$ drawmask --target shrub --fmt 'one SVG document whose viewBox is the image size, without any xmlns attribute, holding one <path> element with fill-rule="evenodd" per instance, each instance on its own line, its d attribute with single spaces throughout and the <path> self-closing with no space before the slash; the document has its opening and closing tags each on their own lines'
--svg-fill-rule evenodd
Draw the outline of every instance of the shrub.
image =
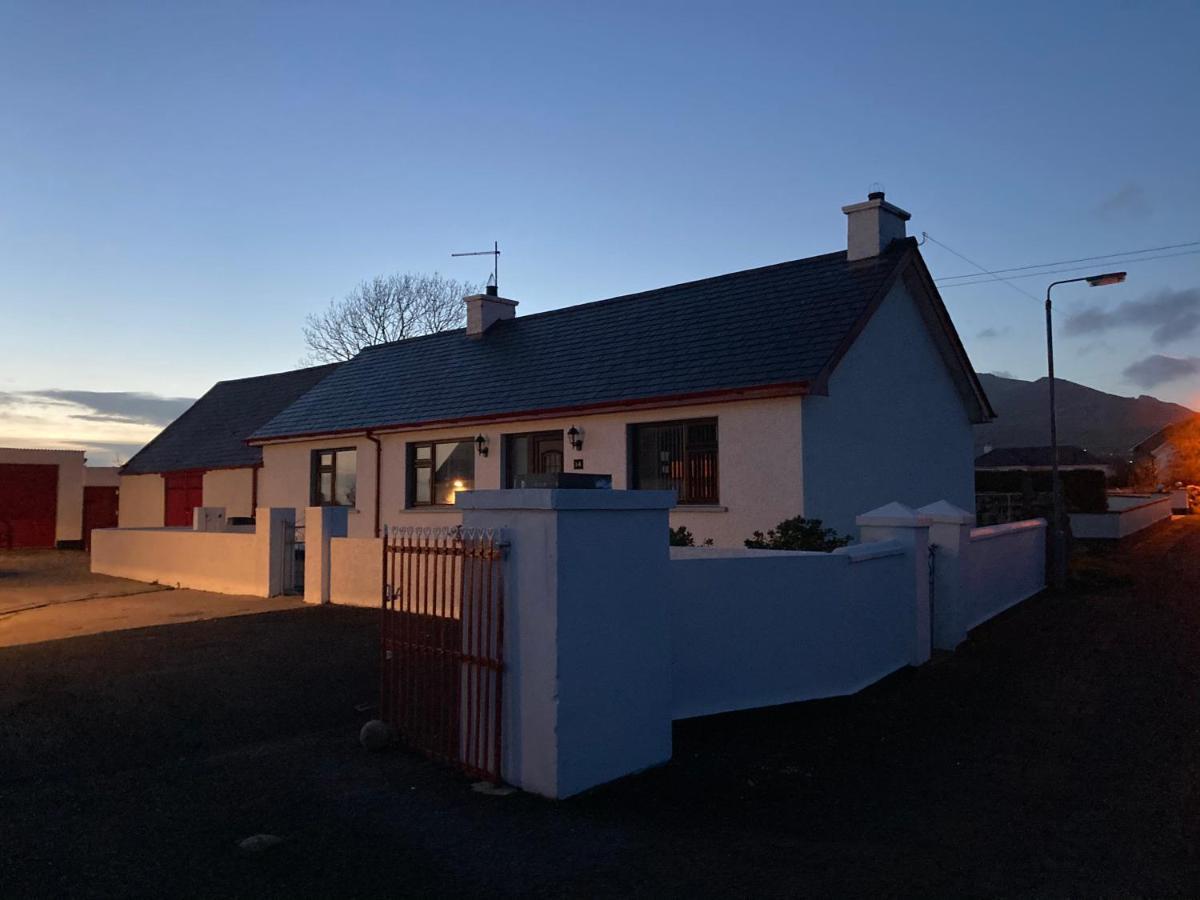
<svg viewBox="0 0 1200 900">
<path fill-rule="evenodd" d="M 839 535 L 833 528 L 824 528 L 821 519 L 808 519 L 801 517 L 794 517 L 780 523 L 765 534 L 759 531 L 754 532 L 752 538 L 744 541 L 745 547 L 754 549 L 821 551 L 828 552 L 850 543 L 850 536 Z"/>
<path fill-rule="evenodd" d="M 676 528 L 669 529 L 669 545 L 679 547 L 690 547 L 695 545 L 694 536 L 686 526 L 680 526 Z"/>
<path fill-rule="evenodd" d="M 690 547 L 695 546 L 695 540 L 693 535 L 686 526 L 680 526 L 676 528 L 669 529 L 669 545 L 679 547 Z M 704 546 L 713 546 L 713 539 L 710 538 L 704 541 Z"/>
</svg>

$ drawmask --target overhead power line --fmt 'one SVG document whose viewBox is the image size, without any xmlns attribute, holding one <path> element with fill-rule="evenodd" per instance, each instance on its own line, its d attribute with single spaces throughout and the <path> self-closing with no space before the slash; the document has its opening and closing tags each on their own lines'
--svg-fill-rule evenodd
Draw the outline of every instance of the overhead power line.
<svg viewBox="0 0 1200 900">
<path fill-rule="evenodd" d="M 1011 275 L 995 279 L 1009 283 L 1009 279 L 1013 280 L 1073 273 L 1096 267 L 1092 266 L 1075 266 L 1062 269 L 1056 269 L 1023 274 Z M 1124 265 L 1200 254 L 1200 248 L 1177 253 L 1163 254 L 1153 256 L 1112 261 Z M 961 281 L 950 284 L 937 283 L 940 290 L 987 283 L 989 279 L 973 275 L 971 281 Z"/>
<path fill-rule="evenodd" d="M 1166 245 L 1138 250 L 1117 252 L 1093 256 L 1055 261 L 1042 264 L 1036 264 L 991 270 L 991 274 L 1001 274 L 1045 268 L 1070 264 L 1112 259 L 1115 260 L 1122 257 L 1137 256 L 1144 254 L 1190 247 L 1200 247 L 1200 241 L 1191 241 L 1177 244 Z M 978 278 L 978 273 L 965 273 L 934 279 L 938 284 L 959 279 Z"/>
<path fill-rule="evenodd" d="M 925 239 L 931 241 L 969 264 L 979 269 L 984 275 L 989 277 L 983 281 L 990 280 L 1004 284 L 1019 294 L 1038 303 L 1042 302 L 1038 298 L 990 270 L 953 249 L 926 232 L 922 232 Z"/>
</svg>

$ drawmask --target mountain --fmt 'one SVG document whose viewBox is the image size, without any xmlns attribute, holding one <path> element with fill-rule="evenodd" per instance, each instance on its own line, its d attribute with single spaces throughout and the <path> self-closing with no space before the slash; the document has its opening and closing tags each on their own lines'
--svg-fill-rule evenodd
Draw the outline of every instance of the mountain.
<svg viewBox="0 0 1200 900">
<path fill-rule="evenodd" d="M 1125 455 L 1136 444 L 1165 425 L 1194 416 L 1196 412 L 1179 404 L 1164 402 L 1150 396 L 1124 397 L 1107 393 L 1062 379 L 1056 379 L 1058 437 L 1060 445 L 1078 445 L 1095 454 Z M 1033 382 L 981 373 L 980 380 L 997 414 L 995 422 L 974 427 L 977 453 L 986 447 L 1048 446 L 1048 385 L 1046 377 Z"/>
</svg>

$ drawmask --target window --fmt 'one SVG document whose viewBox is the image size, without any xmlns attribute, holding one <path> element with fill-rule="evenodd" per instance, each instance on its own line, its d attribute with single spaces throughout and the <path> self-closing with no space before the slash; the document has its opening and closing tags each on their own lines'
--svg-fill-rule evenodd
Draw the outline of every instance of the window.
<svg viewBox="0 0 1200 900">
<path fill-rule="evenodd" d="M 473 439 L 467 438 L 462 440 L 409 444 L 409 506 L 453 505 L 458 492 L 472 489 L 474 485 L 474 471 L 476 447 Z"/>
<path fill-rule="evenodd" d="M 717 419 L 701 419 L 685 421 L 632 425 L 633 484 L 636 489 L 677 490 L 679 504 L 710 505 L 719 503 Z"/>
<path fill-rule="evenodd" d="M 356 506 L 356 450 L 352 448 L 333 449 L 312 451 L 311 497 L 311 506 Z"/>
<path fill-rule="evenodd" d="M 562 430 L 545 432 L 505 435 L 505 488 L 513 488 L 518 477 L 529 474 L 549 474 L 562 472 L 564 459 L 564 442 Z"/>
</svg>

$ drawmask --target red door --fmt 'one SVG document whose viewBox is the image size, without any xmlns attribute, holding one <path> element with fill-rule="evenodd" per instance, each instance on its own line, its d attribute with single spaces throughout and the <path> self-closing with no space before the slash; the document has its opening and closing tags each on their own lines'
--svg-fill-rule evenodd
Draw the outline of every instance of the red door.
<svg viewBox="0 0 1200 900">
<path fill-rule="evenodd" d="M 192 470 L 164 474 L 165 500 L 164 523 L 165 527 L 191 527 L 193 519 L 192 511 L 195 507 L 203 505 L 202 488 L 203 470 Z"/>
<path fill-rule="evenodd" d="M 57 465 L 31 464 L 0 464 L 0 548 L 34 548 L 55 547 L 58 469 Z"/>
<path fill-rule="evenodd" d="M 90 543 L 91 533 L 94 528 L 112 528 L 118 525 L 118 488 L 114 486 L 89 486 L 84 488 L 83 511 L 83 536 L 85 549 L 90 551 Z"/>
</svg>

